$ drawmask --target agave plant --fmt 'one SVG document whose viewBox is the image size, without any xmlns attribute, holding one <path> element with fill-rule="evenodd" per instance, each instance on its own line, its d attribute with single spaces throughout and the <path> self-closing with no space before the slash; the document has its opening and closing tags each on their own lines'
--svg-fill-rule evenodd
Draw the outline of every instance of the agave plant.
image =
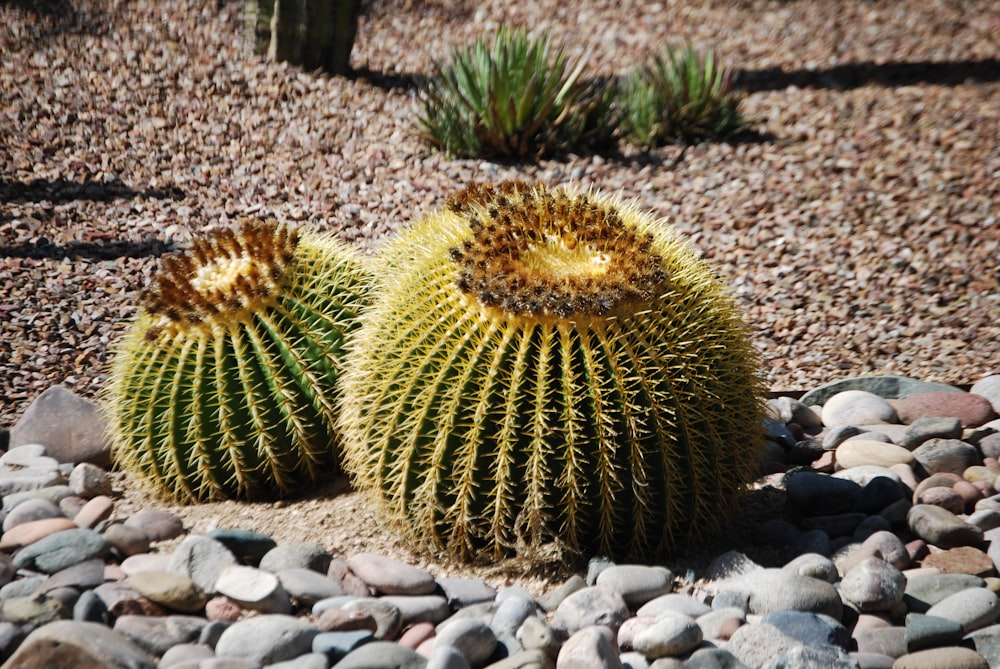
<svg viewBox="0 0 1000 669">
<path fill-rule="evenodd" d="M 383 270 L 361 327 L 351 335 L 341 383 L 344 467 L 387 520 L 415 542 L 465 558 L 517 555 L 531 559 L 556 552 L 567 558 L 593 551 L 621 558 L 650 558 L 697 540 L 722 522 L 755 469 L 761 435 L 762 391 L 755 353 L 737 308 L 712 272 L 668 226 L 613 197 L 516 182 L 467 188 L 383 247 Z"/>
<path fill-rule="evenodd" d="M 624 101 L 621 121 L 624 135 L 637 145 L 647 148 L 673 142 L 688 143 L 706 139 L 721 138 L 738 132 L 745 127 L 745 121 L 740 111 L 740 96 L 733 86 L 733 74 L 730 68 L 720 65 L 713 50 L 709 49 L 701 53 L 689 44 L 679 49 L 671 47 L 655 57 L 652 63 L 637 67 L 624 87 Z"/>
<path fill-rule="evenodd" d="M 278 223 L 246 220 L 235 229 L 221 228 L 195 240 L 189 252 L 165 257 L 151 286 L 144 292 L 138 316 L 117 346 L 103 398 L 116 465 L 140 477 L 168 497 L 186 502 L 224 498 L 267 498 L 289 493 L 339 470 L 340 458 L 335 426 L 336 401 L 334 394 L 346 334 L 357 326 L 359 312 L 367 301 L 372 273 L 351 248 L 329 236 L 302 233 Z"/>
<path fill-rule="evenodd" d="M 524 30 L 501 27 L 491 42 L 481 38 L 469 48 L 453 50 L 450 64 L 435 63 L 432 78 L 422 87 L 417 112 L 418 133 L 433 146 L 457 156 L 491 156 L 520 159 L 550 155 L 580 144 L 597 145 L 610 139 L 614 128 L 612 97 L 609 87 L 596 80 L 586 81 L 580 79 L 586 62 L 568 58 L 561 48 L 553 49 L 546 33 L 534 39 Z"/>
</svg>

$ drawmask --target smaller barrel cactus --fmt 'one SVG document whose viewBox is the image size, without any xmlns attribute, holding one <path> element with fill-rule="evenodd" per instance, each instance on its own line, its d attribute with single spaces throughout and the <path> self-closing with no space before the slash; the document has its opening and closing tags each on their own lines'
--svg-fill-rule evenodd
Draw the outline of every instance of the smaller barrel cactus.
<svg viewBox="0 0 1000 669">
<path fill-rule="evenodd" d="M 102 402 L 108 416 L 113 458 L 121 468 L 139 475 L 168 497 L 185 502 L 223 498 L 272 498 L 339 470 L 339 447 L 335 438 L 336 386 L 345 335 L 355 328 L 370 288 L 370 271 L 348 245 L 327 236 L 298 232 L 282 224 L 247 220 L 234 229 L 221 229 L 195 240 L 189 252 L 164 257 L 158 274 L 143 296 L 139 314 L 116 350 Z"/>
<path fill-rule="evenodd" d="M 715 275 L 669 227 L 614 197 L 516 182 L 469 187 L 383 247 L 383 270 L 362 326 L 352 334 L 341 383 L 344 466 L 387 519 L 416 542 L 467 559 L 516 555 L 531 559 L 555 553 L 570 556 L 598 552 L 623 559 L 656 557 L 703 537 L 724 520 L 753 474 L 762 437 L 763 395 L 757 359 L 738 309 Z"/>
</svg>

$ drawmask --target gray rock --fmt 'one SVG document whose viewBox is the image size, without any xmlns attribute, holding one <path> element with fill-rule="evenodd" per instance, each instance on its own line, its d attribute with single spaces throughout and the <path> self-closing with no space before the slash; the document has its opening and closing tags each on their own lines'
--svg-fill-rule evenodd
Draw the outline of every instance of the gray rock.
<svg viewBox="0 0 1000 669">
<path fill-rule="evenodd" d="M 184 534 L 185 530 L 181 518 L 175 514 L 160 509 L 143 509 L 131 515 L 123 522 L 127 526 L 134 527 L 143 531 L 149 538 L 153 542 L 165 541 L 176 538 Z"/>
<path fill-rule="evenodd" d="M 538 607 L 534 600 L 521 596 L 507 596 L 499 603 L 490 622 L 491 628 L 499 635 L 505 634 L 514 635 L 527 618 L 537 614 Z"/>
<path fill-rule="evenodd" d="M 226 596 L 243 608 L 270 614 L 287 614 L 292 612 L 292 605 L 288 594 L 283 587 L 277 575 L 257 568 L 232 564 L 222 568 L 215 582 L 212 592 Z"/>
<path fill-rule="evenodd" d="M 958 439 L 929 438 L 913 451 L 913 455 L 916 460 L 929 474 L 944 473 L 951 473 L 961 476 L 965 469 L 976 464 L 980 464 L 981 460 L 978 450 L 973 446 Z"/>
<path fill-rule="evenodd" d="M 22 523 L 51 518 L 62 518 L 64 514 L 58 505 L 47 499 L 41 498 L 34 498 L 25 500 L 10 510 L 3 519 L 2 528 L 5 532 Z"/>
<path fill-rule="evenodd" d="M 773 408 L 783 423 L 795 423 L 806 429 L 822 427 L 822 419 L 810 406 L 795 398 L 784 396 L 768 400 L 768 404 Z"/>
<path fill-rule="evenodd" d="M 891 611 L 902 601 L 906 580 L 905 576 L 897 569 L 887 562 L 877 557 L 868 557 L 851 569 L 843 578 L 840 585 L 840 593 L 849 602 L 853 604 L 861 611 Z"/>
<path fill-rule="evenodd" d="M 439 595 L 393 596 L 387 595 L 380 598 L 384 602 L 390 603 L 400 611 L 403 627 L 419 622 L 429 622 L 436 625 L 451 616 L 451 611 L 446 599 Z"/>
<path fill-rule="evenodd" d="M 839 593 L 830 583 L 819 579 L 802 576 L 780 569 L 770 568 L 718 584 L 719 594 L 729 593 L 733 601 L 742 601 L 746 603 L 745 610 L 749 613 L 761 615 L 777 611 L 791 610 L 820 613 L 839 619 L 841 615 L 843 606 Z"/>
<path fill-rule="evenodd" d="M 438 644 L 455 648 L 459 650 L 471 666 L 483 666 L 492 655 L 497 645 L 497 637 L 491 628 L 486 624 L 478 620 L 467 618 L 462 618 L 449 621 L 439 627 L 436 638 L 435 648 Z"/>
<path fill-rule="evenodd" d="M 391 640 L 396 638 L 403 627 L 403 618 L 400 609 L 390 602 L 376 598 L 363 598 L 350 601 L 343 606 L 344 611 L 362 613 L 372 617 L 376 624 L 376 628 L 374 632 L 374 638 L 381 640 Z"/>
<path fill-rule="evenodd" d="M 656 618 L 665 613 L 679 613 L 695 619 L 711 611 L 711 606 L 688 595 L 681 593 L 671 592 L 650 600 L 644 604 L 636 611 L 636 615 Z"/>
<path fill-rule="evenodd" d="M 435 644 L 433 653 L 427 664 L 427 669 L 470 669 L 470 663 L 459 649 L 449 646 Z"/>
<path fill-rule="evenodd" d="M 862 390 L 848 390 L 837 393 L 828 398 L 823 404 L 821 415 L 824 426 L 831 427 L 841 425 L 851 425 L 860 426 L 881 423 L 899 423 L 895 409 L 883 398 L 873 393 Z"/>
<path fill-rule="evenodd" d="M 347 561 L 348 566 L 358 577 L 377 592 L 389 595 L 427 595 L 436 591 L 437 585 L 432 575 L 425 570 L 408 564 L 402 561 L 379 554 L 363 552 L 350 557 Z"/>
<path fill-rule="evenodd" d="M 726 644 L 726 649 L 743 664 L 752 669 L 760 669 L 769 661 L 780 656 L 786 652 L 802 646 L 801 642 L 785 634 L 778 628 L 772 625 L 758 622 L 744 625 L 737 629 Z"/>
<path fill-rule="evenodd" d="M 929 608 L 925 613 L 930 616 L 938 616 L 960 623 L 966 633 L 994 624 L 1000 617 L 1000 600 L 995 593 L 986 588 L 971 588 L 951 595 L 943 599 Z"/>
<path fill-rule="evenodd" d="M 4 669 L 39 669 L 45 667 L 85 667 L 89 669 L 156 669 L 157 662 L 126 637 L 101 624 L 91 622 L 69 621 L 57 621 L 36 629 L 27 636 L 14 654 L 3 664 Z"/>
<path fill-rule="evenodd" d="M 693 652 L 690 656 L 683 664 L 684 669 L 748 669 L 748 667 L 737 659 L 734 655 L 727 650 L 722 648 L 703 647 Z"/>
<path fill-rule="evenodd" d="M 556 610 L 551 623 L 553 627 L 569 636 L 586 627 L 597 625 L 605 626 L 616 632 L 620 626 L 629 616 L 628 607 L 621 595 L 614 591 L 597 585 L 587 587 L 574 593 L 565 599 Z"/>
<path fill-rule="evenodd" d="M 326 654 L 313 652 L 301 655 L 291 660 L 268 664 L 264 669 L 329 669 L 331 665 L 329 659 Z M 216 669 L 209 667 L 200 667 L 197 669 Z M 218 667 L 218 669 L 227 669 L 223 667 Z M 228 661 L 234 661 L 231 657 Z"/>
<path fill-rule="evenodd" d="M 840 621 L 826 615 L 811 613 L 791 611 L 778 611 L 761 617 L 760 623 L 772 625 L 781 630 L 786 635 L 795 639 L 808 646 L 834 645 L 846 651 L 850 649 L 851 641 L 850 633 Z"/>
<path fill-rule="evenodd" d="M 591 625 L 577 630 L 569 637 L 560 650 L 555 665 L 560 669 L 624 669 L 614 639 L 613 633 L 605 625 Z"/>
<path fill-rule="evenodd" d="M 787 563 L 781 569 L 800 576 L 809 577 L 822 580 L 832 584 L 841 580 L 836 566 L 832 560 L 824 555 L 815 553 L 805 553 L 797 556 Z"/>
<path fill-rule="evenodd" d="M 216 592 L 216 582 L 224 569 L 238 564 L 236 558 L 222 543 L 204 536 L 194 535 L 185 538 L 177 547 L 171 555 L 166 570 L 187 576 L 205 593 L 212 594 Z"/>
<path fill-rule="evenodd" d="M 459 609 L 474 604 L 495 600 L 498 592 L 483 580 L 478 578 L 441 577 L 437 579 L 437 583 L 452 608 Z"/>
<path fill-rule="evenodd" d="M 110 544 L 98 533 L 88 529 L 66 529 L 47 536 L 21 549 L 14 558 L 14 563 L 18 568 L 39 571 L 50 574 L 85 561 L 106 556 L 110 550 Z"/>
<path fill-rule="evenodd" d="M 283 589 L 303 607 L 311 607 L 317 602 L 323 599 L 345 594 L 342 588 L 335 582 L 323 574 L 309 569 L 299 568 L 289 568 L 275 573 Z"/>
<path fill-rule="evenodd" d="M 962 435 L 961 421 L 955 417 L 922 417 L 907 426 L 901 445 L 906 448 L 912 450 L 931 438 L 954 439 L 960 439 Z"/>
<path fill-rule="evenodd" d="M 640 607 L 647 601 L 671 591 L 674 576 L 670 570 L 661 566 L 634 565 L 613 565 L 605 569 L 596 577 L 595 585 L 611 589 L 621 595 L 627 606 L 633 609 Z"/>
<path fill-rule="evenodd" d="M 382 641 L 376 641 L 365 644 L 351 652 L 336 664 L 336 669 L 426 669 L 427 659 L 410 649 L 392 642 Z"/>
<path fill-rule="evenodd" d="M 153 656 L 160 657 L 173 646 L 184 643 L 197 643 L 202 629 L 209 621 L 199 616 L 175 615 L 163 617 L 124 615 L 115 620 L 113 630 L 131 640 L 137 646 Z"/>
<path fill-rule="evenodd" d="M 525 650 L 541 650 L 551 657 L 557 653 L 560 646 L 560 640 L 556 632 L 541 618 L 537 616 L 531 616 L 524 621 L 517 631 L 516 638 Z"/>
<path fill-rule="evenodd" d="M 761 669 L 860 669 L 857 661 L 850 657 L 848 653 L 839 648 L 831 646 L 812 647 L 800 646 L 788 650 L 769 660 Z"/>
<path fill-rule="evenodd" d="M 111 466 L 110 443 L 107 438 L 106 421 L 99 407 L 92 401 L 79 397 L 63 386 L 53 385 L 41 393 L 29 406 L 11 429 L 9 448 L 13 449 L 23 444 L 34 443 L 44 444 L 48 455 L 64 463 L 90 462 L 101 467 Z"/>
<path fill-rule="evenodd" d="M 331 554 L 322 546 L 314 541 L 284 543 L 276 546 L 270 550 L 262 557 L 258 566 L 260 569 L 274 573 L 293 568 L 305 568 L 321 573 L 326 573 L 332 560 Z"/>
<path fill-rule="evenodd" d="M 838 393 L 848 390 L 863 390 L 874 394 L 886 399 L 900 399 L 919 392 L 938 391 L 963 392 L 958 388 L 944 384 L 927 382 L 912 378 L 893 375 L 880 375 L 876 376 L 865 376 L 840 379 L 820 386 L 808 392 L 800 398 L 801 402 L 809 406 L 826 404 L 827 399 Z"/>
<path fill-rule="evenodd" d="M 311 652 L 313 639 L 319 632 L 317 628 L 307 622 L 291 616 L 280 614 L 267 614 L 245 619 L 232 624 L 221 634 L 215 648 L 217 656 L 250 659 L 264 664 L 290 660 L 307 653 Z"/>
<path fill-rule="evenodd" d="M 983 540 L 983 531 L 979 528 L 965 522 L 956 515 L 945 509 L 934 505 L 924 504 L 917 504 L 912 506 L 907 514 L 907 525 L 914 534 L 928 543 L 945 549 L 968 545 L 980 545 Z"/>
<path fill-rule="evenodd" d="M 559 586 L 545 595 L 539 602 L 540 606 L 547 612 L 554 611 L 565 598 L 574 592 L 587 587 L 585 579 L 578 574 L 574 574 Z"/>
<path fill-rule="evenodd" d="M 900 626 L 892 626 L 888 627 L 880 627 L 855 630 L 853 637 L 859 652 L 890 656 L 895 658 L 906 654 L 905 628 Z"/>
<path fill-rule="evenodd" d="M 959 645 L 964 633 L 962 623 L 937 616 L 930 616 L 918 613 L 908 613 L 905 620 L 905 636 L 907 651 L 911 653 L 933 647 Z"/>
<path fill-rule="evenodd" d="M 682 656 L 692 651 L 703 642 L 703 631 L 692 618 L 684 614 L 669 612 L 665 612 L 654 622 L 637 633 L 633 640 L 633 648 L 649 659 L 657 659 L 663 657 L 675 657 Z"/>
<path fill-rule="evenodd" d="M 1000 374 L 994 374 L 985 377 L 973 384 L 969 392 L 983 397 L 990 401 L 996 413 L 1000 414 Z"/>
<path fill-rule="evenodd" d="M 1000 666 L 1000 624 L 994 624 L 974 631 L 966 636 L 966 640 L 971 642 L 977 652 L 986 659 L 991 667 L 996 667 Z"/>
<path fill-rule="evenodd" d="M 225 545 L 241 564 L 249 566 L 258 567 L 263 556 L 277 546 L 275 540 L 265 534 L 249 530 L 233 529 L 216 529 L 207 533 L 208 537 L 216 540 Z"/>
<path fill-rule="evenodd" d="M 342 659 L 352 651 L 367 643 L 372 642 L 375 638 L 370 630 L 351 630 L 349 631 L 339 631 L 321 632 L 313 637 L 311 646 L 314 653 L 321 653 L 331 662 L 335 663 Z"/>
<path fill-rule="evenodd" d="M 112 487 L 111 478 L 103 468 L 88 462 L 82 462 L 74 467 L 69 476 L 67 482 L 70 487 L 76 494 L 85 499 L 90 499 L 99 495 L 112 495 Z"/>
</svg>

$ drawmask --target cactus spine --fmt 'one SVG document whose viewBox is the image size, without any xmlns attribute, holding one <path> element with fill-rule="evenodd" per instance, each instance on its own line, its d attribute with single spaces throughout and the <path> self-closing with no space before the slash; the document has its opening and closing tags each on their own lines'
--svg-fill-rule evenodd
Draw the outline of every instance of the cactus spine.
<svg viewBox="0 0 1000 669">
<path fill-rule="evenodd" d="M 516 182 L 468 188 L 383 247 L 384 270 L 362 327 L 353 334 L 341 381 L 345 468 L 391 522 L 422 544 L 462 557 L 541 556 L 553 546 L 570 555 L 596 550 L 619 558 L 659 556 L 716 528 L 731 509 L 735 496 L 752 477 L 761 433 L 763 391 L 756 356 L 738 310 L 710 269 L 665 225 L 615 198 Z"/>
<path fill-rule="evenodd" d="M 236 230 L 224 229 L 195 240 L 189 253 L 167 256 L 143 299 L 138 316 L 116 350 L 102 400 L 109 418 L 113 457 L 122 468 L 137 474 L 174 499 L 187 502 L 228 497 L 264 498 L 294 491 L 301 485 L 337 471 L 340 451 L 335 441 L 335 380 L 340 369 L 344 337 L 356 324 L 370 287 L 369 272 L 348 246 L 326 236 L 299 233 L 281 224 L 245 220 Z"/>
</svg>

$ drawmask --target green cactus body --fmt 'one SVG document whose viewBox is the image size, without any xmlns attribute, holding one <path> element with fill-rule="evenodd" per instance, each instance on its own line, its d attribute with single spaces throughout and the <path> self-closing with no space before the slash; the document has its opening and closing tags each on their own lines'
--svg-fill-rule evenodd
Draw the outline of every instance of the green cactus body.
<svg viewBox="0 0 1000 669">
<path fill-rule="evenodd" d="M 266 498 L 295 491 L 305 483 L 339 471 L 339 447 L 335 439 L 336 386 L 345 335 L 355 327 L 370 290 L 370 272 L 346 244 L 317 234 L 300 234 L 280 224 L 246 221 L 236 230 L 222 230 L 195 241 L 189 254 L 167 256 L 150 289 L 145 293 L 137 318 L 117 348 L 102 400 L 109 419 L 113 455 L 117 465 L 142 477 L 171 498 L 186 502 L 229 497 Z"/>
<path fill-rule="evenodd" d="M 345 467 L 390 521 L 425 545 L 463 558 L 543 555 L 554 547 L 574 555 L 594 550 L 620 558 L 661 556 L 718 527 L 755 469 L 764 396 L 756 356 L 738 310 L 710 269 L 666 225 L 613 198 L 508 181 L 498 186 L 468 188 L 383 247 L 385 266 L 371 309 L 352 338 L 341 381 Z"/>
</svg>

